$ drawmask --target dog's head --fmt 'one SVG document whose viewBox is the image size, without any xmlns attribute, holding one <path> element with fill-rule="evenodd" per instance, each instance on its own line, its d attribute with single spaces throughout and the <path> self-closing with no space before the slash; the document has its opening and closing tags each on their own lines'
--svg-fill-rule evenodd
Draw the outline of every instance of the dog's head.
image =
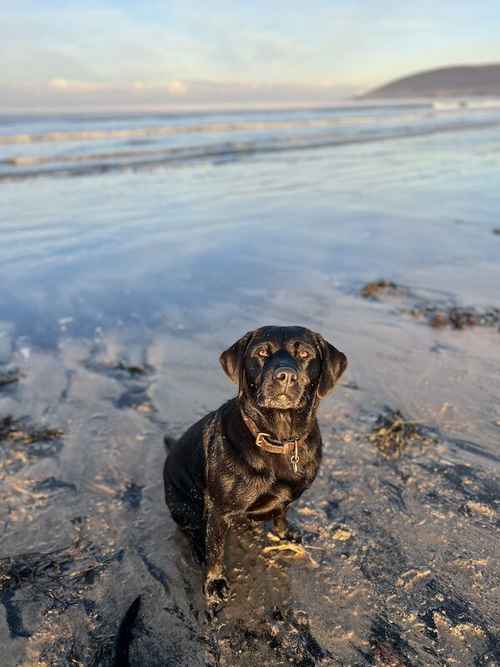
<svg viewBox="0 0 500 667">
<path fill-rule="evenodd" d="M 232 382 L 239 384 L 239 392 L 260 408 L 283 410 L 296 410 L 313 403 L 316 398 L 322 399 L 331 392 L 348 364 L 346 356 L 329 343 L 320 335 L 302 327 L 294 326 L 287 327 L 267 326 L 249 332 L 237 341 L 220 356 L 220 362 L 225 372 Z"/>
</svg>

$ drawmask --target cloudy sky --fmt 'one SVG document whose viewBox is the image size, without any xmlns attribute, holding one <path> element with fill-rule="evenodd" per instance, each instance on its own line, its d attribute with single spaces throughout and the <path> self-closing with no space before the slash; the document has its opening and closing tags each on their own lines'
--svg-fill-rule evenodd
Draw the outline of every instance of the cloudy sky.
<svg viewBox="0 0 500 667">
<path fill-rule="evenodd" d="M 325 103 L 370 89 L 393 78 L 423 69 L 451 64 L 500 62 L 500 0 L 420 0 L 414 3 L 388 0 L 142 0 L 0 0 L 0 111 L 12 108 L 153 107 L 209 106 L 308 103 Z"/>
</svg>

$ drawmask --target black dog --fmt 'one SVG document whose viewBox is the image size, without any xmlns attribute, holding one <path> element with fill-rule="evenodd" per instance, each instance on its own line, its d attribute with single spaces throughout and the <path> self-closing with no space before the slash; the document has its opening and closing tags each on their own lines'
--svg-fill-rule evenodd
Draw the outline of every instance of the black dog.
<svg viewBox="0 0 500 667">
<path fill-rule="evenodd" d="M 280 538 L 300 540 L 298 530 L 286 523 L 287 506 L 309 487 L 316 476 L 321 459 L 322 441 L 316 418 L 319 401 L 331 391 L 348 364 L 346 357 L 318 334 L 301 327 L 283 327 L 267 326 L 248 333 L 220 355 L 220 363 L 231 381 L 240 385 L 238 395 L 193 425 L 172 447 L 164 467 L 165 497 L 173 518 L 179 526 L 191 535 L 194 549 L 206 567 L 205 594 L 210 605 L 226 599 L 229 588 L 224 572 L 224 552 L 225 536 L 233 518 L 242 515 L 258 520 L 273 519 L 274 530 Z"/>
</svg>

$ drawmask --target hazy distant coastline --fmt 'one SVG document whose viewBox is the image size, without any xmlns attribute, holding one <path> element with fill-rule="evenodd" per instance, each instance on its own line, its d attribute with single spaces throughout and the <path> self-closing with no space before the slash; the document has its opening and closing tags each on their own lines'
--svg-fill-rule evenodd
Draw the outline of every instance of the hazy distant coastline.
<svg viewBox="0 0 500 667">
<path fill-rule="evenodd" d="M 487 65 L 474 65 L 452 66 L 424 71 L 397 79 L 374 89 L 357 99 L 406 98 L 466 97 L 473 96 L 500 96 L 500 64 L 489 64 Z"/>
</svg>

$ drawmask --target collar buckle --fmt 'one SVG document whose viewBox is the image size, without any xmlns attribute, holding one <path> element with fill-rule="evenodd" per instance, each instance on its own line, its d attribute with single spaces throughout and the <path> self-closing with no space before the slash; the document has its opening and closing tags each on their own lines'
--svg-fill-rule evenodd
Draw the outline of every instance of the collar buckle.
<svg viewBox="0 0 500 667">
<path fill-rule="evenodd" d="M 255 441 L 257 446 L 261 448 L 264 448 L 265 444 L 265 439 L 270 438 L 270 434 L 269 434 L 262 432 L 258 432 L 260 433 L 257 433 Z"/>
</svg>

